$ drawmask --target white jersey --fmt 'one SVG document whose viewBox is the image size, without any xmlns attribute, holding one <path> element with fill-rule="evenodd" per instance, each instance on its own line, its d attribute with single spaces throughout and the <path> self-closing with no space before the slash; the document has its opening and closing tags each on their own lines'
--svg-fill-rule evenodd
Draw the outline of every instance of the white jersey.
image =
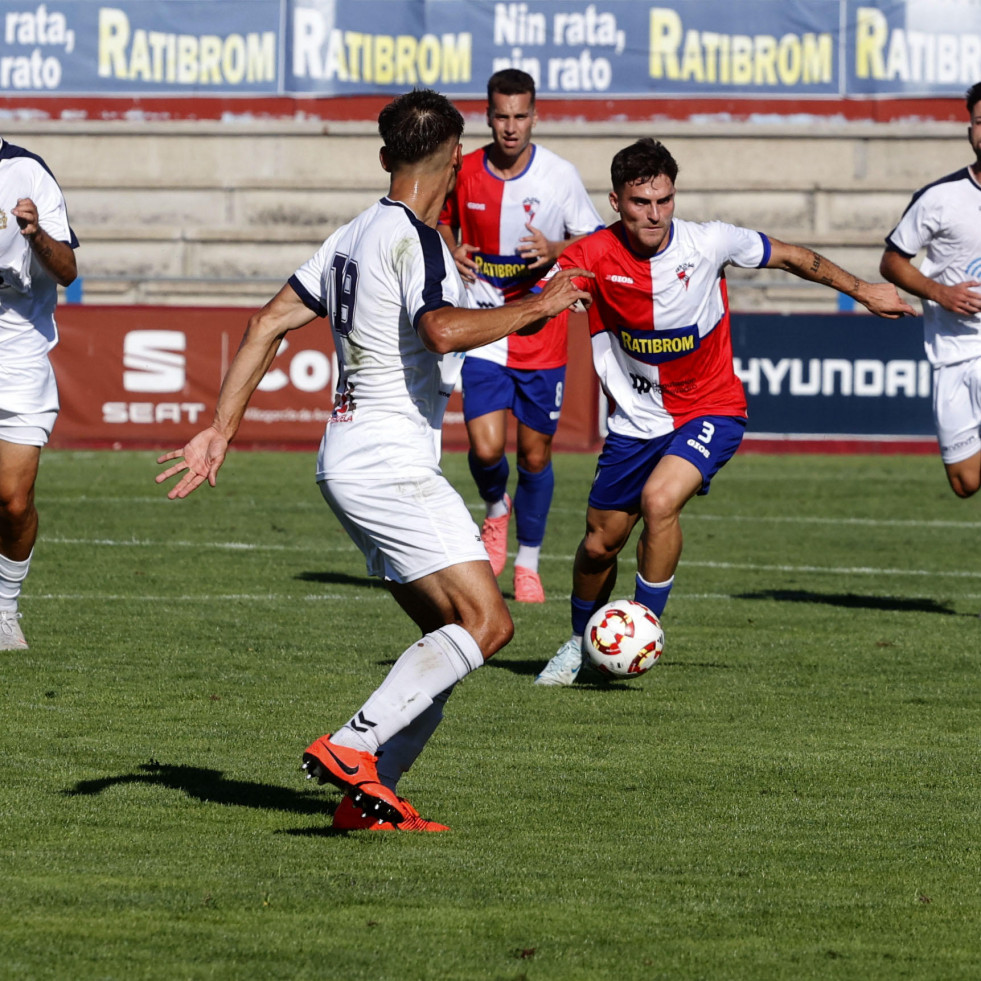
<svg viewBox="0 0 981 981">
<path fill-rule="evenodd" d="M 406 205 L 384 198 L 332 234 L 313 257 L 288 281 L 306 305 L 319 315 L 329 317 L 338 357 L 338 378 L 333 412 L 320 447 L 317 478 L 391 478 L 393 473 L 413 477 L 439 472 L 439 433 L 445 408 L 462 366 L 463 355 L 440 356 L 427 349 L 416 332 L 421 315 L 446 306 L 467 306 L 466 291 L 445 243 L 437 231 L 421 222 Z"/>
<path fill-rule="evenodd" d="M 886 239 L 888 246 L 910 259 L 925 247 L 926 253 L 919 270 L 929 278 L 946 285 L 955 285 L 971 279 L 981 280 L 981 188 L 966 167 L 923 188 L 915 194 L 899 222 Z M 930 362 L 935 365 L 953 364 L 981 356 L 981 313 L 968 316 L 948 312 L 935 302 L 923 299 L 925 349 Z"/>
<path fill-rule="evenodd" d="M 78 247 L 78 242 L 69 225 L 66 205 L 61 189 L 41 158 L 7 142 L 0 140 L 0 360 L 7 365 L 31 362 L 44 358 L 57 341 L 55 312 L 58 286 L 35 257 L 12 211 L 20 198 L 30 198 L 36 205 L 41 226 L 54 239 Z"/>
</svg>

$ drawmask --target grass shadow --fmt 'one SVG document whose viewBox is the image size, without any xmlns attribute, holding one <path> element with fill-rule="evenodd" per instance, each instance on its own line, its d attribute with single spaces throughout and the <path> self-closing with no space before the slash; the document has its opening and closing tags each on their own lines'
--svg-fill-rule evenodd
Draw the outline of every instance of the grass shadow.
<svg viewBox="0 0 981 981">
<path fill-rule="evenodd" d="M 930 598 L 904 598 L 881 596 L 871 596 L 848 593 L 822 593 L 806 590 L 776 589 L 734 594 L 734 598 L 744 600 L 774 600 L 778 602 L 791 602 L 821 604 L 853 609 L 862 609 L 897 612 L 917 612 L 953 616 L 973 616 L 973 614 L 959 613 L 948 606 Z"/>
<path fill-rule="evenodd" d="M 75 786 L 63 792 L 68 796 L 95 796 L 114 786 L 133 784 L 160 786 L 183 793 L 202 802 L 281 811 L 295 814 L 332 815 L 337 805 L 307 791 L 296 791 L 281 787 L 249 781 L 229 780 L 218 770 L 182 765 L 170 765 L 152 761 L 139 766 L 137 772 L 77 782 Z"/>
<path fill-rule="evenodd" d="M 629 680 L 619 682 L 614 679 L 608 679 L 597 672 L 584 669 L 576 680 L 574 687 L 580 689 L 621 692 L 637 687 Z M 486 662 L 484 667 L 494 667 L 507 670 L 514 674 L 533 678 L 540 673 L 546 662 L 540 659 L 536 660 L 512 658 L 501 658 L 499 654 Z"/>
<path fill-rule="evenodd" d="M 325 584 L 358 586 L 356 587 L 388 591 L 384 583 L 377 578 L 365 576 L 356 576 L 339 572 L 303 571 L 292 577 L 296 580 Z"/>
</svg>

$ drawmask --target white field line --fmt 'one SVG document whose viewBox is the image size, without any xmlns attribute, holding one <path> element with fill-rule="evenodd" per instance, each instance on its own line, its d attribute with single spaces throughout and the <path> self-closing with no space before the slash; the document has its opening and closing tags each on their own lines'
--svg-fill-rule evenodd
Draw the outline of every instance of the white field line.
<svg viewBox="0 0 981 981">
<path fill-rule="evenodd" d="M 186 594 L 174 596 L 151 595 L 60 593 L 32 594 L 23 598 L 22 602 L 27 606 L 36 601 L 86 602 L 211 603 L 239 602 L 260 603 L 285 603 L 304 602 L 327 603 L 342 602 L 346 604 L 378 601 L 388 606 L 390 602 L 387 591 L 380 590 L 350 594 L 320 594 L 299 596 L 288 594 Z M 671 602 L 702 601 L 735 601 L 738 595 L 726 593 L 687 593 L 677 587 L 672 593 Z M 563 593 L 547 597 L 547 604 L 557 604 L 565 607 L 568 603 L 568 596 Z M 951 599 L 968 600 L 981 600 L 981 593 L 958 593 Z M 904 597 L 894 596 L 898 601 Z"/>
<path fill-rule="evenodd" d="M 750 523 L 833 525 L 876 527 L 923 528 L 981 529 L 981 521 L 902 519 L 888 519 L 845 517 L 734 515 L 701 514 L 689 511 L 684 514 L 684 522 L 695 521 Z M 47 497 L 52 504 L 135 503 L 165 504 L 177 507 L 180 503 L 172 502 L 164 496 L 141 496 L 99 497 L 84 495 Z M 309 501 L 297 501 L 290 505 L 290 510 L 312 510 L 323 511 L 323 502 L 317 499 Z M 554 507 L 550 510 L 554 513 L 585 515 L 585 504 L 582 508 Z M 483 515 L 485 508 L 483 502 L 467 502 L 468 509 L 476 514 Z"/>
<path fill-rule="evenodd" d="M 347 552 L 358 551 L 353 543 L 336 546 L 320 543 L 305 545 L 298 544 L 286 545 L 239 542 L 216 542 L 210 541 L 176 540 L 77 538 L 70 538 L 54 536 L 41 536 L 41 544 L 120 547 L 220 549 L 246 551 L 299 552 Z"/>
<path fill-rule="evenodd" d="M 857 566 L 859 567 L 747 563 L 703 561 L 682 559 L 682 566 L 756 572 L 802 573 L 837 575 L 935 577 L 961 579 L 981 579 L 981 571 L 963 570 L 938 570 Z M 182 540 L 98 539 L 43 537 L 40 544 L 123 547 L 217 549 L 245 551 L 300 552 L 327 553 L 356 551 L 354 544 L 331 546 L 319 543 L 307 545 L 271 545 L 236 542 L 206 542 Z M 542 554 L 541 560 L 572 563 L 573 554 Z"/>
<path fill-rule="evenodd" d="M 966 521 L 902 519 L 846 518 L 816 517 L 812 516 L 762 516 L 690 514 L 684 514 L 684 521 L 693 520 L 728 522 L 745 522 L 857 526 L 878 527 L 923 528 L 929 529 L 946 528 L 981 530 L 981 521 Z"/>
</svg>

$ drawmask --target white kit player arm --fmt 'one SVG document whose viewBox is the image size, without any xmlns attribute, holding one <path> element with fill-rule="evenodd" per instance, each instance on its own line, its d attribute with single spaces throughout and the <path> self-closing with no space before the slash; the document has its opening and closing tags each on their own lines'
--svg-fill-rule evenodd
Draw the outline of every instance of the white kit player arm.
<svg viewBox="0 0 981 981">
<path fill-rule="evenodd" d="M 442 354 L 479 347 L 520 331 L 532 332 L 544 325 L 547 320 L 570 308 L 578 301 L 588 305 L 591 301 L 590 295 L 574 286 L 573 278 L 586 276 L 592 278 L 593 274 L 580 269 L 570 269 L 555 274 L 540 293 L 533 293 L 497 308 L 471 310 L 452 307 L 444 307 L 426 312 L 420 317 L 418 327 L 420 337 L 429 350 Z"/>
<path fill-rule="evenodd" d="M 981 294 L 974 291 L 981 283 L 972 277 L 955 275 L 952 280 L 946 276 L 952 264 L 947 264 L 938 276 L 927 274 L 913 265 L 911 260 L 920 250 L 929 246 L 943 231 L 943 201 L 936 201 L 928 188 L 914 196 L 897 226 L 886 239 L 887 246 L 880 263 L 880 272 L 885 279 L 917 297 L 935 303 L 948 312 L 960 316 L 971 317 L 981 312 Z M 946 181 L 936 185 L 941 191 L 952 182 Z M 924 268 L 931 271 L 935 268 L 929 262 L 929 256 Z"/>
<path fill-rule="evenodd" d="M 167 494 L 170 499 L 185 498 L 206 480 L 215 487 L 217 473 L 224 460 L 228 446 L 238 429 L 250 399 L 273 360 L 283 337 L 288 331 L 304 326 L 316 316 L 288 283 L 260 310 L 251 317 L 239 347 L 223 380 L 212 425 L 197 434 L 181 450 L 174 450 L 157 458 L 158 464 L 174 460 L 179 461 L 156 476 L 156 482 L 161 483 L 176 474 L 186 471 L 181 479 Z"/>
</svg>

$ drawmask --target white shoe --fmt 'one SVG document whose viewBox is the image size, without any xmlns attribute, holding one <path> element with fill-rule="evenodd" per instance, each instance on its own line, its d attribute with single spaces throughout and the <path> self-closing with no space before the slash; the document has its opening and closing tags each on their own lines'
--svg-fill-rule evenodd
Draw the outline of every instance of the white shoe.
<svg viewBox="0 0 981 981">
<path fill-rule="evenodd" d="M 21 617 L 20 612 L 0 611 L 0 650 L 23 650 L 29 648 L 18 621 Z"/>
<path fill-rule="evenodd" d="M 572 686 L 582 666 L 582 646 L 580 641 L 571 638 L 562 645 L 535 680 L 535 684 L 549 686 Z"/>
</svg>

